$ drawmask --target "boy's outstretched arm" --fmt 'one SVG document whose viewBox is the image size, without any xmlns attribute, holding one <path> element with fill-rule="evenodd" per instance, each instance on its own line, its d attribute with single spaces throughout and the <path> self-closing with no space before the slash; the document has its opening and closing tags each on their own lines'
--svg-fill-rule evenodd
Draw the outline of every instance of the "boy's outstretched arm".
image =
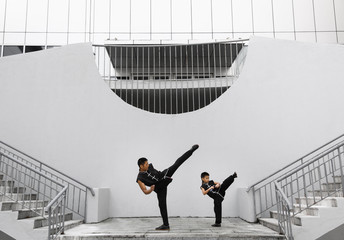
<svg viewBox="0 0 344 240">
<path fill-rule="evenodd" d="M 143 193 L 147 195 L 151 193 L 153 190 L 154 192 L 155 186 L 156 185 L 152 185 L 148 191 L 144 183 L 142 183 L 139 179 L 138 181 L 139 187 L 140 187 Z"/>
<path fill-rule="evenodd" d="M 204 195 L 208 194 L 209 191 L 215 188 L 214 187 L 215 186 L 210 187 L 209 189 L 205 190 L 205 189 L 201 187 L 201 190 L 203 194 Z"/>
</svg>

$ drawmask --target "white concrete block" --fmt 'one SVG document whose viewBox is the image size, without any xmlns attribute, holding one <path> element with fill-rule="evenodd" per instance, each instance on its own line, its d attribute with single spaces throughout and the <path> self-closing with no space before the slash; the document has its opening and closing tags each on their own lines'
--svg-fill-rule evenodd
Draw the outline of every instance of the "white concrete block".
<svg viewBox="0 0 344 240">
<path fill-rule="evenodd" d="M 94 188 L 95 196 L 90 195 L 89 193 L 87 200 L 87 210 L 86 223 L 95 223 L 100 222 L 108 218 L 109 218 L 109 207 L 110 189 L 108 188 Z"/>
<path fill-rule="evenodd" d="M 256 222 L 257 220 L 256 215 L 255 217 L 254 204 L 253 191 L 251 191 L 247 192 L 247 188 L 238 188 L 237 191 L 237 199 L 239 207 L 239 217 L 242 219 L 247 221 L 248 222 Z"/>
</svg>

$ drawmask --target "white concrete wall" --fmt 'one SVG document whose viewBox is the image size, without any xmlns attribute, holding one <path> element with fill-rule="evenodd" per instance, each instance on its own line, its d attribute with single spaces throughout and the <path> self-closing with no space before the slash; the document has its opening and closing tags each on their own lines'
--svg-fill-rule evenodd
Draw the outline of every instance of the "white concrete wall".
<svg viewBox="0 0 344 240">
<path fill-rule="evenodd" d="M 136 163 L 139 157 L 146 156 L 158 170 L 166 168 L 195 142 L 201 146 L 175 175 L 173 183 L 169 186 L 168 207 L 170 215 L 193 216 L 213 216 L 212 200 L 200 193 L 200 172 L 207 170 L 212 179 L 220 181 L 237 170 L 239 177 L 228 191 L 223 206 L 223 216 L 239 216 L 237 189 L 246 187 L 320 145 L 344 132 L 344 113 L 341 109 L 344 101 L 344 50 L 343 46 L 310 44 L 260 38 L 253 38 L 250 43 L 246 64 L 237 83 L 216 101 L 199 111 L 175 116 L 154 114 L 137 109 L 125 103 L 113 93 L 100 78 L 94 63 L 90 45 L 84 44 L 67 46 L 62 48 L 0 59 L 0 139 L 28 153 L 85 183 L 95 188 L 110 188 L 110 216 L 146 216 L 159 215 L 155 193 L 145 197 L 135 182 L 138 169 Z"/>
</svg>

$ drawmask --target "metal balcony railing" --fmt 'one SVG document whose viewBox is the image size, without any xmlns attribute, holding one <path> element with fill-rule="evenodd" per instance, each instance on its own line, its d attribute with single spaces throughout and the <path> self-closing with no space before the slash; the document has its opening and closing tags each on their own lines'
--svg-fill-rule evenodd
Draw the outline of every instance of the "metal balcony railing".
<svg viewBox="0 0 344 240">
<path fill-rule="evenodd" d="M 94 45 L 95 60 L 101 75 L 105 81 L 114 92 L 127 103 L 144 110 L 156 113 L 173 114 L 194 111 L 208 105 L 222 94 L 231 86 L 239 76 L 245 60 L 248 40 L 227 41 L 206 43 L 190 44 L 158 44 L 154 45 L 150 44 L 124 44 L 118 43 L 106 45 Z"/>
</svg>

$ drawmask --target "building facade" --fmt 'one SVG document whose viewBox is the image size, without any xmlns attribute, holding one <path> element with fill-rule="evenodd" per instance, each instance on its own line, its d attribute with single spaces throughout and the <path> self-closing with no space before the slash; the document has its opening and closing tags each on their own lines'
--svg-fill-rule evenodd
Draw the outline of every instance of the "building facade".
<svg viewBox="0 0 344 240">
<path fill-rule="evenodd" d="M 35 51 L 74 43 L 89 42 L 93 44 L 95 59 L 102 77 L 113 91 L 125 101 L 134 106 L 154 113 L 182 113 L 196 110 L 207 105 L 218 97 L 233 84 L 239 75 L 245 59 L 247 40 L 251 35 L 309 42 L 334 43 L 344 43 L 344 3 L 340 0 L 188 0 L 97 0 L 0 0 L 0 36 L 1 56 Z"/>
</svg>

